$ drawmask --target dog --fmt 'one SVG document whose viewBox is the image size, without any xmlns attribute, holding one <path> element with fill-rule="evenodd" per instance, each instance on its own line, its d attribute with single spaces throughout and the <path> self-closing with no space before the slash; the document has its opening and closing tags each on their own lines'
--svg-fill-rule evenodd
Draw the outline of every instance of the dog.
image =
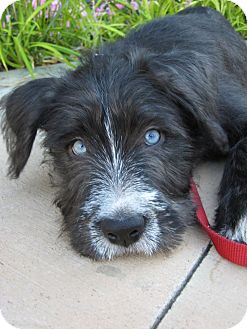
<svg viewBox="0 0 247 329">
<path fill-rule="evenodd" d="M 156 19 L 133 30 L 124 38 L 90 51 L 83 63 L 75 69 L 58 78 L 50 77 L 31 81 L 17 88 L 1 102 L 5 113 L 2 128 L 9 155 L 9 175 L 13 178 L 18 178 L 28 160 L 37 131 L 42 130 L 45 135 L 43 146 L 52 160 L 53 170 L 58 178 L 58 193 L 56 202 L 63 216 L 63 230 L 68 233 L 72 247 L 82 255 L 98 260 L 109 259 L 126 254 L 137 253 L 150 254 L 174 248 L 182 239 L 183 232 L 195 221 L 195 209 L 190 190 L 190 182 L 193 169 L 197 163 L 206 159 L 215 159 L 226 157 L 225 169 L 219 191 L 219 201 L 215 217 L 215 229 L 225 237 L 246 244 L 247 240 L 247 51 L 245 43 L 221 14 L 207 7 L 197 7 L 184 10 L 173 16 Z"/>
</svg>

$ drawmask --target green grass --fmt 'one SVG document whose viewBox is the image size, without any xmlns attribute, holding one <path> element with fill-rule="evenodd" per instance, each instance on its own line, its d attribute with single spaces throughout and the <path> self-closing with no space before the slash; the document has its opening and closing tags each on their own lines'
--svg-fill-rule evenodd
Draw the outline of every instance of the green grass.
<svg viewBox="0 0 247 329">
<path fill-rule="evenodd" d="M 105 41 L 112 41 L 123 36 L 131 29 L 153 18 L 175 13 L 189 5 L 194 6 L 200 5 L 209 6 L 218 10 L 230 21 L 233 26 L 243 37 L 247 39 L 247 26 L 244 14 L 239 7 L 227 0 L 196 0 L 192 1 L 184 0 L 137 0 L 138 11 L 134 2 L 125 0 L 103 1 L 65 0 L 57 1 L 59 4 L 54 11 L 54 0 L 37 0 L 37 7 L 32 5 L 32 0 L 21 0 L 8 7 L 4 13 L 0 22 L 0 70 L 5 70 L 26 67 L 32 75 L 35 66 L 59 62 L 63 62 L 70 66 L 80 57 L 81 52 L 88 48 L 95 47 Z M 104 4 L 104 10 L 99 12 Z M 119 5 L 124 5 L 120 10 Z"/>
</svg>

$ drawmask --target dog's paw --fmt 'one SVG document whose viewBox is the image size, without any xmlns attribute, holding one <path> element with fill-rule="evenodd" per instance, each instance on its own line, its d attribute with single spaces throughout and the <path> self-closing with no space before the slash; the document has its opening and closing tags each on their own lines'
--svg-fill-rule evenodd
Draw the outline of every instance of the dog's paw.
<svg viewBox="0 0 247 329">
<path fill-rule="evenodd" d="M 217 232 L 229 239 L 242 243 L 247 244 L 247 172 L 246 168 L 247 154 L 247 138 L 242 138 L 231 150 L 228 158 L 226 161 L 224 172 L 219 191 L 219 204 L 216 211 L 215 222 L 216 223 L 215 228 Z"/>
<path fill-rule="evenodd" d="M 235 227 L 232 227 L 228 225 L 226 225 L 220 229 L 219 228 L 218 233 L 225 237 L 229 239 L 240 243 L 247 244 L 247 213 L 246 215 L 240 218 L 236 224 Z"/>
<path fill-rule="evenodd" d="M 218 207 L 216 211 L 215 222 L 215 229 L 218 233 L 231 240 L 241 243 L 247 244 L 247 206 L 246 202 L 247 198 L 247 194 L 239 191 L 239 188 L 232 188 L 227 191 L 225 196 L 221 199 Z"/>
</svg>

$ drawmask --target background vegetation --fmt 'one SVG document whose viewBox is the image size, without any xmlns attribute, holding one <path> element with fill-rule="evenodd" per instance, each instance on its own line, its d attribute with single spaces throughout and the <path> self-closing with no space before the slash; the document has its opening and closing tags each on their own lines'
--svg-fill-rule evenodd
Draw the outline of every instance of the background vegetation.
<svg viewBox="0 0 247 329">
<path fill-rule="evenodd" d="M 157 17 L 175 13 L 189 6 L 209 6 L 219 11 L 230 21 L 233 26 L 243 37 L 247 38 L 247 26 L 245 17 L 240 8 L 228 0 L 135 0 L 88 1 L 84 0 L 21 0 L 8 7 L 4 13 L 0 22 L 0 70 L 5 70 L 26 67 L 32 75 L 34 66 L 60 62 L 64 62 L 71 66 L 79 58 L 81 51 L 98 45 L 104 41 L 111 41 L 123 36 L 131 29 L 140 24 Z"/>
</svg>

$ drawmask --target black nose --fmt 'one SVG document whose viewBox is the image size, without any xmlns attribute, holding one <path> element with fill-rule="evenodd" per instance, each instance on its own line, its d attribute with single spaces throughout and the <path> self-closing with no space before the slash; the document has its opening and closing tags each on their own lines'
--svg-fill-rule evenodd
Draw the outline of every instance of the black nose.
<svg viewBox="0 0 247 329">
<path fill-rule="evenodd" d="M 105 218 L 101 220 L 100 225 L 102 231 L 104 235 L 111 243 L 127 247 L 133 243 L 139 240 L 144 230 L 145 224 L 145 218 L 139 214 L 134 216 L 128 217 L 115 218 L 109 219 L 111 218 Z"/>
</svg>

